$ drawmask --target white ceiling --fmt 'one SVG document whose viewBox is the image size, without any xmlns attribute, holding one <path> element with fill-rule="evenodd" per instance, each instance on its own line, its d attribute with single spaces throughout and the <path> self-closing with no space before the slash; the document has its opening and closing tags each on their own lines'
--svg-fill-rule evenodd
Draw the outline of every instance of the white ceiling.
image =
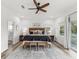
<svg viewBox="0 0 79 59">
<path fill-rule="evenodd" d="M 35 17 L 37 19 L 39 18 L 42 17 L 43 19 L 46 19 L 46 16 L 47 18 L 56 18 L 56 17 L 59 17 L 66 14 L 74 10 L 76 10 L 77 2 L 76 0 L 36 0 L 42 4 L 48 3 L 47 2 L 51 4 L 47 7 L 45 9 L 47 10 L 47 13 L 44 13 L 40 11 L 38 14 L 35 14 L 36 10 L 28 10 L 28 8 L 35 7 L 35 6 L 32 0 L 2 0 L 2 5 L 15 12 L 15 13 L 17 13 L 17 15 L 19 15 L 19 16 L 27 16 L 27 17 L 30 17 L 31 19 Z M 25 9 L 23 9 L 21 8 L 21 5 L 24 5 L 25 6 Z M 45 17 L 45 18 L 44 18 Z"/>
</svg>

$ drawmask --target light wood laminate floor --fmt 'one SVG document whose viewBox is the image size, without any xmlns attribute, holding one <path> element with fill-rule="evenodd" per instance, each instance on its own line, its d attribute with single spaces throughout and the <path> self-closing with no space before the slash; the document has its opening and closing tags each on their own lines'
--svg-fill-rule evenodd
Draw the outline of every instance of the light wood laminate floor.
<svg viewBox="0 0 79 59">
<path fill-rule="evenodd" d="M 59 48 L 56 45 L 53 44 L 51 48 L 40 47 L 38 48 L 38 51 L 36 50 L 36 47 L 32 47 L 31 50 L 29 48 L 25 48 L 23 49 L 21 45 L 18 47 L 13 52 L 11 52 L 6 59 L 76 59 L 76 53 L 71 50 L 64 50 L 64 51 L 61 48 Z M 64 51 L 66 51 L 65 53 Z M 67 53 L 66 53 L 67 52 Z"/>
</svg>

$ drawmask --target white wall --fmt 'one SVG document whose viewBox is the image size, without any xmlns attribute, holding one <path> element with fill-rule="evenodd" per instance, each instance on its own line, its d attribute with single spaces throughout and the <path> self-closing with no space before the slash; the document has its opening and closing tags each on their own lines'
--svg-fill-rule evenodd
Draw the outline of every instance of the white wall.
<svg viewBox="0 0 79 59">
<path fill-rule="evenodd" d="M 14 16 L 17 14 L 15 13 L 3 5 L 2 4 L 1 11 L 1 52 L 2 52 L 8 49 L 8 21 L 12 21 Z"/>
<path fill-rule="evenodd" d="M 44 19 L 40 19 L 40 21 L 37 20 L 39 19 L 35 20 L 34 19 L 32 20 L 24 19 L 26 20 L 20 20 L 20 23 L 19 21 L 18 25 L 22 31 L 22 33 L 24 29 L 29 29 L 29 27 L 33 27 L 34 24 L 40 24 L 40 27 L 50 27 L 51 33 L 52 34 L 54 34 L 54 22 L 55 24 L 54 20 L 46 19 L 42 20 Z"/>
<path fill-rule="evenodd" d="M 66 40 L 66 17 L 61 17 L 57 19 L 56 18 L 55 30 L 56 34 L 55 32 L 56 40 L 56 41 L 63 45 L 64 47 L 68 46 L 65 44 L 67 43 Z M 60 27 L 63 23 L 64 27 L 64 35 L 60 35 Z"/>
<path fill-rule="evenodd" d="M 6 10 L 7 12 L 6 8 L 2 7 L 1 9 L 2 9 L 1 13 L 2 11 L 1 16 L 2 14 L 1 19 L 1 52 L 6 51 L 4 50 L 8 49 L 8 28 L 6 27 L 8 27 L 7 23 L 8 19 L 6 15 L 7 15 L 7 14 Z"/>
</svg>

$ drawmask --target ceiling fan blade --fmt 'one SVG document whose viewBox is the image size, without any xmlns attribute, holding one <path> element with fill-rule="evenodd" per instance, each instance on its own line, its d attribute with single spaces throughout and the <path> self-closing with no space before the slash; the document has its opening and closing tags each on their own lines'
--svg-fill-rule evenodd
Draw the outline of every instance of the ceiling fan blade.
<svg viewBox="0 0 79 59">
<path fill-rule="evenodd" d="M 36 8 L 27 8 L 30 10 L 34 10 L 38 8 Z"/>
<path fill-rule="evenodd" d="M 38 2 L 37 4 L 36 0 L 33 0 L 33 1 L 36 6 L 37 8 L 38 6 Z"/>
<path fill-rule="evenodd" d="M 43 8 L 49 5 L 49 3 L 47 3 L 41 6 L 39 7 L 42 8 Z"/>
<path fill-rule="evenodd" d="M 38 13 L 39 9 L 36 11 L 36 15 Z"/>
<path fill-rule="evenodd" d="M 40 8 L 39 10 L 43 11 L 44 12 L 48 12 L 45 10 Z"/>
</svg>

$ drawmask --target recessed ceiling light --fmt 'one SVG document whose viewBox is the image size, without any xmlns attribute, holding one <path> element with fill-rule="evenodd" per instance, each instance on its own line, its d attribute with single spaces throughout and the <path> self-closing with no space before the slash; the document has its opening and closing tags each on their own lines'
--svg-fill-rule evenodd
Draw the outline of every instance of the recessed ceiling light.
<svg viewBox="0 0 79 59">
<path fill-rule="evenodd" d="M 21 5 L 22 8 L 25 8 L 24 5 Z"/>
<path fill-rule="evenodd" d="M 53 16 L 50 16 L 50 18 L 53 18 Z"/>
<path fill-rule="evenodd" d="M 24 16 L 21 16 L 21 18 L 24 18 Z"/>
</svg>

